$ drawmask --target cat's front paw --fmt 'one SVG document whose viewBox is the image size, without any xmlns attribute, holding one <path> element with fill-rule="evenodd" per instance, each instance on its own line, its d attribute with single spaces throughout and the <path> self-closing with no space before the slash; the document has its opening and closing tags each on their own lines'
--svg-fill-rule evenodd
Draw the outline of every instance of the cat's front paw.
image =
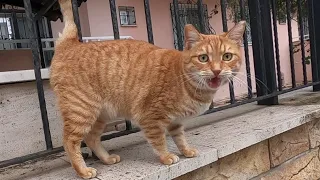
<svg viewBox="0 0 320 180">
<path fill-rule="evenodd" d="M 179 157 L 176 155 L 171 153 L 167 153 L 169 154 L 160 155 L 160 159 L 161 163 L 166 164 L 164 165 L 169 165 L 177 163 L 179 161 Z"/>
<path fill-rule="evenodd" d="M 194 148 L 190 148 L 182 150 L 182 152 L 184 156 L 190 158 L 198 156 L 199 154 L 198 150 Z"/>
<path fill-rule="evenodd" d="M 102 159 L 103 163 L 109 165 L 115 164 L 119 162 L 120 162 L 120 156 L 115 154 L 112 154 L 110 155 L 106 158 Z"/>
<path fill-rule="evenodd" d="M 93 178 L 97 176 L 97 170 L 93 168 L 89 167 L 88 167 L 84 169 L 79 173 L 79 177 L 80 176 L 85 179 L 89 179 Z"/>
</svg>

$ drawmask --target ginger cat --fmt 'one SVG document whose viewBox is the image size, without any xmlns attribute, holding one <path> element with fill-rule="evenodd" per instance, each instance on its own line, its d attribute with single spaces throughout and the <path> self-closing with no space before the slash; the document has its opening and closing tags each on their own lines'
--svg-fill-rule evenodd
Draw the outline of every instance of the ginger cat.
<svg viewBox="0 0 320 180">
<path fill-rule="evenodd" d="M 78 41 L 76 26 L 73 19 L 71 0 L 59 0 L 62 12 L 64 16 L 65 27 L 56 45 L 55 52 L 51 67 L 51 85 L 57 97 L 60 110 L 64 123 L 64 147 L 73 167 L 81 178 L 94 178 L 97 174 L 96 169 L 87 167 L 81 154 L 80 144 L 83 139 L 87 145 L 103 163 L 108 164 L 118 163 L 121 158 L 116 154 L 109 155 L 100 142 L 100 137 L 108 121 L 120 117 L 124 117 L 133 121 L 139 125 L 148 141 L 151 145 L 163 164 L 169 165 L 179 161 L 179 157 L 167 151 L 165 131 L 169 132 L 181 153 L 186 157 L 194 157 L 198 155 L 198 151 L 190 147 L 186 141 L 181 120 L 185 118 L 199 115 L 208 109 L 215 93 L 221 85 L 226 83 L 241 66 L 240 44 L 245 28 L 245 21 L 240 22 L 228 32 L 221 35 L 202 35 L 191 25 L 185 25 L 185 50 L 181 52 L 176 50 L 163 49 L 143 41 L 133 40 L 119 40 L 99 42 L 83 43 Z"/>
</svg>

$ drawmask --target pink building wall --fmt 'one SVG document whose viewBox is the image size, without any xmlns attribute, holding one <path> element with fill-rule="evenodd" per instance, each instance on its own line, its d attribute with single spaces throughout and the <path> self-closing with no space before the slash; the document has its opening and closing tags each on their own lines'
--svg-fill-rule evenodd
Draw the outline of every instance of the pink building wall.
<svg viewBox="0 0 320 180">
<path fill-rule="evenodd" d="M 113 36 L 109 1 L 103 0 L 91 0 L 83 4 L 80 9 L 80 17 L 82 30 L 84 30 L 84 36 Z M 160 46 L 158 47 L 174 49 L 172 21 L 171 19 L 170 4 L 173 0 L 150 0 L 150 7 L 155 45 Z M 135 39 L 147 41 L 147 34 L 143 0 L 116 0 L 116 7 L 121 6 L 133 6 L 135 10 L 137 26 L 133 27 L 124 27 L 120 26 L 119 13 L 117 8 L 118 23 L 120 35 L 125 36 L 131 36 Z M 279 44 L 280 59 L 281 65 L 281 70 L 284 75 L 284 80 L 285 84 L 291 84 L 290 63 L 287 24 L 281 25 L 278 24 Z M 242 75 L 238 75 L 242 82 L 236 79 L 234 86 L 236 95 L 239 96 L 247 92 L 246 81 L 246 75 L 244 57 L 244 51 L 243 54 L 243 65 L 241 71 Z M 222 27 L 221 12 L 219 8 L 219 13 L 215 15 L 209 20 L 211 25 L 218 34 L 222 33 Z M 229 97 L 229 93 L 228 86 L 223 86 L 218 92 L 216 100 L 218 101 Z M 208 7 L 208 12 L 210 12 L 215 6 L 220 4 L 218 0 L 204 0 L 204 2 Z M 254 77 L 254 65 L 251 45 L 249 46 L 249 50 L 251 73 L 252 77 Z M 52 24 L 54 34 L 56 35 L 58 31 L 62 31 L 63 25 L 59 21 Z M 292 21 L 292 32 L 293 38 L 298 37 L 298 29 L 296 21 Z M 302 73 L 302 69 L 298 66 L 297 67 L 296 73 Z M 228 27 L 232 28 L 234 22 L 228 21 Z M 255 89 L 255 79 L 252 78 L 253 89 Z"/>
<path fill-rule="evenodd" d="M 153 27 L 153 31 L 155 44 L 161 47 L 168 48 L 174 48 L 173 43 L 173 33 L 171 21 L 170 4 L 170 0 L 151 0 L 150 3 L 150 8 L 152 20 Z M 87 1 L 88 13 L 89 20 L 91 29 L 91 36 L 112 36 L 113 32 L 111 24 L 111 19 L 109 1 L 101 0 L 97 0 L 93 1 Z M 120 26 L 120 21 L 118 15 L 118 22 L 120 35 L 131 36 L 136 39 L 141 40 L 147 41 L 147 36 L 146 23 L 144 11 L 144 5 L 142 0 L 116 0 L 116 6 L 131 6 L 135 7 L 137 27 L 124 27 Z M 117 8 L 117 15 L 119 13 Z"/>
<path fill-rule="evenodd" d="M 296 81 L 299 82 L 303 82 L 303 74 L 302 57 L 302 53 L 301 48 L 300 41 L 296 41 L 293 43 L 299 47 L 295 48 L 300 50 L 300 51 L 294 54 L 295 66 Z M 310 64 L 306 64 L 307 79 L 308 81 L 312 81 L 312 71 L 311 66 Z M 310 48 L 310 41 L 308 40 L 306 41 L 305 42 L 305 57 L 310 56 L 310 51 L 308 51 Z"/>
</svg>

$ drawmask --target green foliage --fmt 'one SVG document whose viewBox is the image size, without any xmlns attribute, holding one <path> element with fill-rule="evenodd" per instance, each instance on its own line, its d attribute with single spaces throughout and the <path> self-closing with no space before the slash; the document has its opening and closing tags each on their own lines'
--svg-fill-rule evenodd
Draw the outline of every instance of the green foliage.
<svg viewBox="0 0 320 180">
<path fill-rule="evenodd" d="M 301 51 L 301 44 L 300 42 L 298 43 L 293 45 L 293 53 L 297 53 Z M 305 63 L 308 65 L 312 64 L 311 63 L 311 56 L 309 55 L 305 57 Z M 305 44 L 304 46 L 306 53 L 309 53 L 310 52 L 310 48 L 308 49 L 305 48 L 307 47 L 309 43 L 308 44 L 305 40 Z"/>
<path fill-rule="evenodd" d="M 311 63 L 311 56 L 307 56 L 306 58 L 305 56 L 305 61 L 307 65 L 310 65 Z"/>
<path fill-rule="evenodd" d="M 229 20 L 236 21 L 239 19 L 240 19 L 240 1 L 238 0 L 226 0 L 227 5 L 227 9 L 230 10 L 229 19 Z M 287 13 L 286 6 L 286 0 L 275 0 L 276 4 L 277 14 L 278 18 L 286 18 Z M 289 0 L 291 3 L 290 17 L 295 20 L 297 19 L 298 11 L 299 0 Z M 307 0 L 301 0 L 301 7 L 302 15 L 303 17 L 307 17 Z M 248 0 L 244 0 L 244 3 L 247 8 Z"/>
<path fill-rule="evenodd" d="M 302 18 L 307 18 L 308 15 L 307 0 L 288 0 L 291 2 L 290 5 L 290 19 L 298 22 L 299 3 L 301 3 L 301 12 Z M 228 11 L 230 12 L 228 18 L 228 20 L 235 22 L 237 22 L 241 19 L 240 8 L 240 1 L 238 0 L 226 0 L 227 6 Z M 278 20 L 283 19 L 286 21 L 287 15 L 287 7 L 286 0 L 275 0 L 277 17 Z M 248 0 L 244 0 L 245 8 L 246 8 L 244 12 L 246 13 L 246 20 L 249 21 Z M 311 63 L 311 56 L 307 56 L 305 59 L 307 65 Z M 300 49 L 296 48 L 301 45 L 299 44 L 294 47 L 294 53 L 296 53 L 300 51 Z M 217 8 L 215 8 L 215 11 L 217 11 Z M 308 52 L 311 49 L 307 49 Z"/>
</svg>

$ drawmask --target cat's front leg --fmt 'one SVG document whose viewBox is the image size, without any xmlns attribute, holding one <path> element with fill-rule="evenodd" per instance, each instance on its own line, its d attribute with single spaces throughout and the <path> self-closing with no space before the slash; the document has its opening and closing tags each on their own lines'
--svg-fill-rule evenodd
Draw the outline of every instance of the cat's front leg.
<svg viewBox="0 0 320 180">
<path fill-rule="evenodd" d="M 186 157 L 190 158 L 198 156 L 198 154 L 199 154 L 197 149 L 189 147 L 189 145 L 186 140 L 183 125 L 179 123 L 171 123 L 167 128 L 169 133 L 172 137 L 175 143 L 182 154 Z"/>
<path fill-rule="evenodd" d="M 144 133 L 146 138 L 148 141 L 152 146 L 155 153 L 159 156 L 160 160 L 160 162 L 166 165 L 170 165 L 178 162 L 179 161 L 179 157 L 178 156 L 174 154 L 169 152 L 167 149 L 166 139 L 165 130 L 166 125 L 164 124 L 169 124 L 161 120 L 153 120 L 150 119 L 139 122 L 140 126 Z M 166 121 L 166 122 L 170 122 L 168 121 Z"/>
</svg>

